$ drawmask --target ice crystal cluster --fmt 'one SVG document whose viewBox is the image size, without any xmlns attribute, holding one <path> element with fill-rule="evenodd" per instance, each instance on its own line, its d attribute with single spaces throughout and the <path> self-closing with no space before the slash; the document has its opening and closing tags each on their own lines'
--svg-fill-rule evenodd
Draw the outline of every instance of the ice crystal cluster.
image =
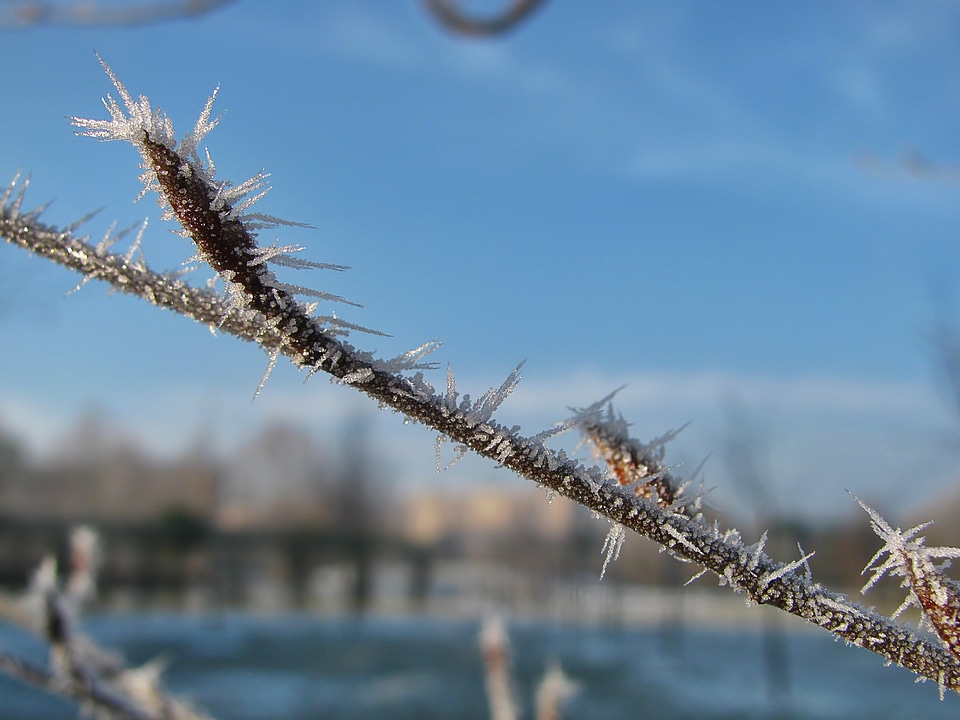
<svg viewBox="0 0 960 720">
<path fill-rule="evenodd" d="M 681 481 L 665 463 L 663 448 L 675 432 L 645 444 L 630 437 L 627 422 L 612 409 L 609 397 L 577 412 L 570 420 L 531 436 L 523 436 L 516 426 L 503 426 L 493 417 L 519 381 L 520 366 L 475 401 L 459 392 L 453 372 L 448 368 L 445 391 L 437 393 L 422 372 L 433 367 L 423 359 L 438 346 L 430 341 L 393 359 L 383 360 L 348 344 L 343 335 L 356 327 L 301 302 L 296 296 L 307 295 L 322 302 L 344 299 L 280 282 L 269 268 L 272 264 L 341 269 L 294 259 L 291 246 L 258 246 L 255 233 L 283 222 L 249 210 L 265 190 L 263 173 L 237 186 L 216 178 L 213 163 L 199 145 L 218 122 L 212 118 L 212 96 L 192 130 L 177 143 L 170 120 L 144 97 L 134 98 L 109 68 L 104 65 L 120 99 L 104 100 L 110 120 L 73 118 L 82 135 L 131 143 L 141 155 L 145 188 L 158 192 L 166 215 L 177 220 L 196 246 L 197 258 L 214 269 L 226 289 L 225 296 L 149 270 L 139 257 L 110 253 L 107 241 L 95 246 L 75 234 L 76 227 L 61 229 L 41 224 L 37 214 L 22 210 L 22 187 L 12 186 L 0 200 L 0 234 L 14 244 L 130 293 L 262 346 L 271 356 L 271 364 L 281 353 L 311 373 L 322 372 L 371 396 L 376 402 L 430 428 L 454 444 L 458 455 L 474 452 L 588 508 L 612 524 L 604 552 L 609 563 L 616 557 L 627 529 L 650 539 L 677 557 L 703 568 L 694 577 L 709 573 L 753 603 L 773 605 L 938 682 L 941 687 L 960 691 L 960 664 L 954 655 L 923 635 L 822 588 L 812 577 L 808 554 L 780 563 L 765 554 L 766 535 L 748 545 L 737 533 L 703 517 L 698 494 L 687 490 L 700 471 Z M 930 561 L 955 555 L 924 549 L 911 533 L 899 533 L 872 516 L 889 558 L 876 569 L 908 577 L 913 599 L 927 610 L 934 628 L 945 619 L 956 624 L 956 589 Z M 576 426 L 602 461 L 602 466 L 587 466 L 546 444 L 549 439 Z M 950 648 L 957 645 L 956 634 L 937 630 Z"/>
<path fill-rule="evenodd" d="M 861 591 L 866 592 L 886 574 L 902 578 L 901 586 L 908 590 L 908 596 L 892 616 L 896 618 L 907 608 L 913 606 L 920 610 L 924 621 L 953 655 L 960 657 L 960 586 L 942 572 L 949 566 L 949 560 L 960 557 L 960 548 L 946 547 L 925 548 L 925 538 L 918 536 L 919 532 L 929 526 L 929 522 L 914 527 L 906 531 L 892 528 L 876 511 L 857 499 L 857 501 L 870 516 L 871 526 L 884 543 L 866 566 L 864 573 L 870 572 L 871 576 Z M 938 565 L 934 564 L 934 560 L 946 561 Z"/>
<path fill-rule="evenodd" d="M 176 219 L 195 244 L 198 259 L 215 270 L 225 287 L 225 312 L 236 311 L 240 317 L 263 321 L 263 332 L 274 331 L 288 343 L 295 363 L 313 368 L 321 363 L 328 348 L 317 342 L 318 336 L 332 336 L 357 327 L 332 316 L 313 316 L 314 307 L 305 306 L 294 296 L 303 294 L 321 301 L 348 302 L 342 297 L 278 281 L 267 262 L 290 267 L 343 270 L 344 266 L 306 261 L 291 255 L 303 249 L 297 246 L 258 246 L 256 239 L 258 230 L 296 224 L 266 214 L 249 212 L 250 208 L 267 193 L 266 175 L 262 172 L 237 185 L 216 178 L 214 162 L 207 151 L 200 157 L 200 144 L 219 122 L 211 117 L 217 90 L 208 99 L 193 128 L 177 143 L 171 120 L 142 95 L 135 100 L 107 63 L 100 61 L 118 93 L 119 101 L 108 94 L 104 101 L 110 120 L 71 117 L 72 123 L 82 129 L 77 133 L 105 141 L 126 141 L 141 153 L 143 193 L 156 191 L 166 219 Z M 271 352 L 271 369 L 279 350 Z"/>
</svg>

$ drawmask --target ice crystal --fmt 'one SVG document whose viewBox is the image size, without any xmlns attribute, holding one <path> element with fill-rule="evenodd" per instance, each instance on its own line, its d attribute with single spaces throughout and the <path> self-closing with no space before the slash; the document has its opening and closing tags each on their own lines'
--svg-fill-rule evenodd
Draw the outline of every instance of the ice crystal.
<svg viewBox="0 0 960 720">
<path fill-rule="evenodd" d="M 610 563 L 618 559 L 624 542 L 626 538 L 626 530 L 622 524 L 611 521 L 609 530 L 605 538 L 601 551 L 605 556 L 600 576 L 601 581 L 604 577 Z"/>
<path fill-rule="evenodd" d="M 748 554 L 747 561 L 745 566 L 748 571 L 752 571 L 756 569 L 757 565 L 764 556 L 763 551 L 768 539 L 768 532 L 765 530 L 758 541 L 754 546 L 747 548 Z"/>
<path fill-rule="evenodd" d="M 254 399 L 256 399 L 260 394 L 275 367 L 280 354 L 278 349 L 274 349 L 268 352 L 268 363 L 261 380 L 254 394 Z"/>
<path fill-rule="evenodd" d="M 620 486 L 632 487 L 636 496 L 652 501 L 679 514 L 697 518 L 700 511 L 699 498 L 688 499 L 684 497 L 685 483 L 680 483 L 671 475 L 676 468 L 664 464 L 665 445 L 679 434 L 683 428 L 672 430 L 648 443 L 642 443 L 629 436 L 629 425 L 621 414 L 615 412 L 609 401 L 618 390 L 586 408 L 574 410 L 573 422 L 580 427 L 585 439 L 593 448 L 597 457 L 604 461 L 610 473 Z M 702 462 L 695 475 L 699 475 L 703 466 Z"/>
<path fill-rule="evenodd" d="M 799 568 L 807 566 L 807 562 L 815 553 L 811 552 L 798 559 L 788 563 L 783 564 L 768 572 L 763 574 L 760 579 L 760 587 L 764 590 L 774 581 L 792 573 Z"/>
<path fill-rule="evenodd" d="M 923 614 L 924 619 L 948 650 L 960 658 L 960 585 L 945 575 L 943 571 L 949 564 L 949 560 L 960 557 L 960 548 L 948 547 L 924 547 L 925 537 L 918 537 L 919 532 L 929 526 L 930 522 L 918 525 L 906 531 L 891 526 L 873 509 L 854 496 L 855 501 L 870 515 L 872 529 L 885 543 L 864 568 L 864 574 L 871 572 L 871 576 L 863 587 L 862 592 L 869 590 L 886 574 L 903 578 L 901 586 L 908 589 L 907 598 L 895 613 L 894 618 L 911 606 L 917 606 Z M 947 560 L 939 565 L 934 565 L 933 560 Z"/>
<path fill-rule="evenodd" d="M 325 362 L 329 365 L 343 357 L 343 350 L 332 346 L 330 340 L 352 330 L 376 332 L 330 315 L 314 315 L 317 305 L 305 306 L 296 296 L 356 305 L 339 295 L 281 281 L 271 271 L 269 263 L 288 267 L 343 270 L 345 266 L 307 261 L 293 256 L 302 247 L 275 243 L 265 248 L 256 245 L 256 230 L 279 225 L 297 225 L 272 216 L 248 211 L 269 190 L 263 170 L 239 185 L 215 178 L 215 166 L 207 151 L 202 158 L 198 146 L 220 121 L 211 115 L 217 91 L 208 98 L 192 130 L 176 143 L 171 119 L 142 96 L 136 100 L 101 57 L 100 61 L 114 86 L 119 100 L 109 95 L 103 100 L 111 119 L 103 120 L 72 117 L 79 134 L 106 141 L 119 140 L 131 143 L 142 155 L 144 189 L 157 191 L 166 218 L 176 219 L 196 246 L 196 259 L 212 267 L 223 284 L 224 321 L 229 315 L 261 326 L 282 338 L 279 349 L 301 366 L 316 372 Z M 379 366 L 389 373 L 417 367 L 427 367 L 418 360 L 429 351 L 430 344 Z M 347 368 L 338 376 L 341 382 L 352 384 L 366 383 L 375 375 L 371 356 L 360 366 Z M 407 384 L 414 392 L 426 392 L 424 383 Z M 273 365 L 273 356 L 267 374 Z"/>
<path fill-rule="evenodd" d="M 673 538 L 678 543 L 694 554 L 701 554 L 701 550 L 686 537 L 681 531 L 669 524 L 663 524 L 662 529 Z"/>
<path fill-rule="evenodd" d="M 140 149 L 146 136 L 172 149 L 176 144 L 172 123 L 161 110 L 152 108 L 148 99 L 141 95 L 136 101 L 113 71 L 98 53 L 97 57 L 120 97 L 123 107 L 109 93 L 102 101 L 111 116 L 111 120 L 102 120 L 70 117 L 73 124 L 84 129 L 78 134 L 106 141 L 120 140 L 128 142 Z M 209 123 L 209 116 L 217 91 L 208 99 L 193 132 L 201 131 L 200 135 L 189 134 L 184 140 L 186 147 L 195 150 L 202 137 L 214 127 L 217 122 Z"/>
<path fill-rule="evenodd" d="M 491 388 L 467 411 L 467 418 L 470 422 L 479 424 L 487 422 L 496 410 L 517 386 L 521 378 L 520 371 L 526 361 L 521 361 L 498 388 Z"/>
<path fill-rule="evenodd" d="M 379 369 L 395 374 L 408 371 L 421 369 L 432 370 L 437 369 L 437 364 L 432 362 L 424 362 L 424 359 L 434 352 L 440 347 L 441 343 L 435 339 L 401 354 L 389 360 L 376 362 Z"/>
<path fill-rule="evenodd" d="M 20 183 L 21 173 L 18 171 L 13 178 L 0 198 L 0 209 L 12 220 L 17 220 L 20 216 L 25 192 L 30 183 L 29 177 Z"/>
</svg>

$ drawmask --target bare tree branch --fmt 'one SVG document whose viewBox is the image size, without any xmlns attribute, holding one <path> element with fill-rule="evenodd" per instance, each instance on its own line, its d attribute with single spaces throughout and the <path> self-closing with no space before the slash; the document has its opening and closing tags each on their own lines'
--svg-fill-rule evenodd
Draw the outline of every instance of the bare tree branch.
<svg viewBox="0 0 960 720">
<path fill-rule="evenodd" d="M 12 188 L 0 200 L 0 234 L 14 244 L 109 283 L 118 290 L 134 294 L 282 354 L 312 373 L 320 371 L 477 453 L 608 518 L 614 527 L 622 526 L 656 542 L 673 555 L 703 567 L 752 603 L 773 605 L 937 682 L 941 689 L 960 691 L 960 663 L 950 652 L 912 630 L 823 588 L 811 578 L 805 557 L 777 563 L 764 552 L 765 537 L 747 546 L 736 530 L 724 530 L 690 511 L 687 502 L 662 504 L 613 479 L 600 467 L 587 467 L 546 445 L 551 431 L 528 437 L 495 421 L 492 415 L 516 384 L 519 368 L 501 385 L 474 402 L 459 395 L 451 372 L 445 393 L 438 394 L 421 374 L 421 349 L 387 362 L 357 349 L 343 340 L 344 329 L 312 314 L 267 268 L 263 249 L 254 244 L 250 228 L 261 227 L 265 216 L 246 214 L 250 182 L 235 186 L 213 178 L 211 168 L 199 160 L 196 143 L 211 129 L 208 103 L 194 132 L 177 144 L 169 120 L 144 97 L 135 100 L 109 70 L 123 104 L 108 99 L 112 120 L 73 120 L 89 135 L 132 142 L 145 162 L 147 187 L 156 189 L 196 244 L 199 256 L 216 268 L 231 294 L 224 303 L 211 291 L 198 290 L 77 238 L 73 232 L 41 224 L 35 214 L 22 212 L 22 195 Z"/>
<path fill-rule="evenodd" d="M 475 37 L 488 37 L 502 34 L 514 29 L 545 2 L 545 0 L 511 0 L 510 4 L 500 13 L 494 16 L 485 18 L 474 17 L 464 13 L 460 5 L 460 0 L 424 0 L 426 8 L 440 24 L 450 31 L 461 35 Z"/>
<path fill-rule="evenodd" d="M 78 26 L 134 26 L 164 22 L 177 19 L 188 19 L 217 10 L 236 0 L 169 0 L 165 1 L 117 4 L 88 2 L 54 3 L 29 0 L 8 0 L 0 10 L 0 28 L 18 28 L 41 25 Z"/>
</svg>

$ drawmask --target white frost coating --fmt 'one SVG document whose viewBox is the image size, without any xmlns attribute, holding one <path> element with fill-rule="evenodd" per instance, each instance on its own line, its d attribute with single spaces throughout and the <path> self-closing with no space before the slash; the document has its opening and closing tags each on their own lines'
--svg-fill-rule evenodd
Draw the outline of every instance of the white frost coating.
<svg viewBox="0 0 960 720">
<path fill-rule="evenodd" d="M 469 451 L 468 447 L 461 444 L 454 447 L 455 456 L 446 466 L 442 466 L 441 457 L 441 448 L 444 442 L 450 439 L 445 435 L 439 434 L 436 439 L 435 447 L 436 463 L 436 469 L 438 473 L 444 470 L 450 469 L 466 456 Z"/>
<path fill-rule="evenodd" d="M 544 453 L 547 463 L 547 467 L 550 472 L 554 472 L 558 466 L 558 461 L 553 451 L 549 448 L 545 448 L 545 453 Z"/>
<path fill-rule="evenodd" d="M 514 450 L 509 439 L 505 439 L 497 449 L 496 458 L 498 463 L 502 465 L 508 459 L 514 455 Z"/>
<path fill-rule="evenodd" d="M 804 560 L 805 578 L 808 583 L 813 583 L 813 574 L 810 566 L 808 561 Z M 801 556 L 805 555 L 804 551 L 800 542 L 797 542 L 798 550 Z"/>
<path fill-rule="evenodd" d="M 360 384 L 372 378 L 374 374 L 370 368 L 362 368 L 347 374 L 342 378 L 341 382 L 345 384 Z"/>
<path fill-rule="evenodd" d="M 768 539 L 768 532 L 765 530 L 756 544 L 750 548 L 746 548 L 749 553 L 746 564 L 745 565 L 747 570 L 751 572 L 756 569 L 760 560 L 763 556 L 763 551 Z"/>
<path fill-rule="evenodd" d="M 356 307 L 362 307 L 357 303 L 353 302 L 341 296 L 310 288 L 305 286 L 279 282 L 275 281 L 272 286 L 285 289 L 292 294 L 315 298 L 319 300 L 342 303 Z"/>
<path fill-rule="evenodd" d="M 124 261 L 135 267 L 145 268 L 146 266 L 143 260 L 143 256 L 141 248 L 143 236 L 147 228 L 149 219 L 145 217 L 133 241 L 124 256 Z M 139 253 L 140 257 L 139 261 L 133 260 Z"/>
<path fill-rule="evenodd" d="M 574 417 L 557 424 L 553 427 L 538 433 L 528 438 L 532 441 L 544 441 L 553 437 L 564 433 L 573 428 L 578 426 L 581 422 L 579 417 Z"/>
<path fill-rule="evenodd" d="M 445 407 L 452 411 L 457 411 L 457 400 L 458 394 L 456 388 L 456 380 L 450 364 L 448 363 L 446 371 L 446 391 L 443 399 Z"/>
<path fill-rule="evenodd" d="M 731 529 L 724 531 L 720 536 L 724 542 L 732 545 L 736 545 L 742 542 L 739 530 L 732 528 Z M 715 520 L 714 527 L 715 532 L 719 533 L 719 529 Z"/>
<path fill-rule="evenodd" d="M 791 573 L 798 568 L 805 566 L 810 557 L 814 556 L 816 552 L 810 552 L 799 559 L 783 565 L 776 569 L 761 576 L 759 580 L 760 585 L 764 589 L 772 582 L 786 575 Z"/>
<path fill-rule="evenodd" d="M 679 543 L 691 551 L 698 554 L 702 554 L 701 550 L 688 539 L 685 536 L 680 530 L 678 530 L 668 523 L 666 523 L 661 526 L 665 532 L 670 535 Z"/>
<path fill-rule="evenodd" d="M 872 570 L 872 575 L 860 592 L 866 592 L 888 572 L 893 575 L 904 576 L 909 573 L 925 575 L 938 572 L 931 561 L 935 559 L 948 559 L 960 557 L 960 548 L 946 547 L 937 547 L 927 548 L 923 546 L 925 538 L 913 539 L 919 532 L 932 524 L 931 522 L 922 523 L 906 531 L 894 529 L 874 510 L 855 496 L 853 497 L 870 516 L 872 528 L 885 544 L 871 559 L 864 569 L 864 574 Z M 883 555 L 888 555 L 885 561 L 878 564 Z"/>
<path fill-rule="evenodd" d="M 856 604 L 842 601 L 826 595 L 822 595 L 818 597 L 818 601 L 823 605 L 837 611 L 845 614 L 858 613 L 862 611 Z"/>
<path fill-rule="evenodd" d="M 484 448 L 484 451 L 487 452 L 499 445 L 505 438 L 507 434 L 506 429 L 500 428 L 490 438 L 487 444 Z"/>
<path fill-rule="evenodd" d="M 171 121 L 161 110 L 152 108 L 148 99 L 142 95 L 135 102 L 127 89 L 101 57 L 96 55 L 120 97 L 123 107 L 109 94 L 102 101 L 111 116 L 110 120 L 87 119 L 75 117 L 69 118 L 73 124 L 84 129 L 77 134 L 96 138 L 105 141 L 119 140 L 129 142 L 140 150 L 143 146 L 144 133 L 148 133 L 152 141 L 161 143 L 171 149 L 176 145 Z M 216 90 L 208 100 L 194 130 L 211 129 L 216 123 L 208 123 L 210 108 L 217 92 Z M 203 136 L 189 136 L 183 141 L 195 149 Z"/>
<path fill-rule="evenodd" d="M 708 568 L 704 567 L 698 572 L 692 576 L 689 580 L 684 583 L 684 587 L 688 586 L 704 575 L 708 572 Z"/>
<path fill-rule="evenodd" d="M 310 261 L 291 256 L 290 253 L 306 250 L 304 246 L 292 246 L 277 247 L 276 243 L 270 248 L 259 248 L 260 253 L 270 255 L 259 260 L 262 262 L 271 262 L 275 264 L 296 269 L 313 269 L 342 271 L 349 270 L 348 266 L 343 265 Z M 278 224 L 275 219 L 272 224 Z M 299 226 L 299 223 L 289 223 Z"/>
<path fill-rule="evenodd" d="M 600 577 L 601 581 L 602 580 L 610 563 L 618 559 L 624 542 L 626 538 L 626 531 L 625 527 L 613 521 L 610 521 L 610 528 L 606 536 L 600 553 L 605 555 Z"/>
<path fill-rule="evenodd" d="M 739 585 L 735 578 L 735 567 L 732 565 L 726 565 L 722 574 L 718 576 L 718 585 L 722 586 L 727 585 L 735 588 L 739 587 Z"/>
<path fill-rule="evenodd" d="M 441 449 L 442 445 L 448 438 L 443 434 L 438 434 L 435 441 L 435 458 L 436 470 L 439 474 L 442 470 L 441 465 Z"/>
<path fill-rule="evenodd" d="M 280 349 L 274 349 L 268 352 L 268 364 L 263 376 L 254 394 L 253 401 L 257 398 L 263 389 L 275 366 L 280 354 Z"/>
<path fill-rule="evenodd" d="M 20 218 L 24 195 L 30 183 L 29 177 L 20 183 L 21 172 L 19 170 L 14 176 L 11 182 L 0 198 L 0 207 L 11 219 L 16 220 Z M 67 230 L 71 232 L 78 223 L 76 223 Z"/>
<path fill-rule="evenodd" d="M 141 241 L 147 225 L 147 220 L 145 219 L 115 233 L 116 222 L 112 223 L 99 242 L 95 247 L 96 254 L 101 257 L 107 255 L 112 246 L 126 237 L 136 226 L 141 226 L 130 247 L 123 257 L 124 261 L 132 267 L 142 269 L 146 267 L 142 260 L 142 251 L 140 261 L 135 263 L 134 258 L 140 250 Z M 75 287 L 65 294 L 69 295 L 74 294 L 96 276 L 87 274 L 83 277 Z M 0 198 L 0 208 L 5 208 L 5 204 Z"/>
<path fill-rule="evenodd" d="M 223 219 L 240 219 L 251 236 L 256 230 L 281 225 L 310 227 L 264 214 L 247 212 L 269 189 L 266 183 L 268 175 L 262 171 L 239 185 L 214 178 L 215 166 L 207 151 L 201 159 L 198 145 L 218 124 L 219 118 L 210 118 L 219 88 L 213 92 L 206 102 L 192 131 L 184 135 L 178 146 L 175 138 L 172 123 L 162 110 L 152 107 L 148 99 L 141 95 L 136 101 L 110 67 L 98 54 L 98 59 L 117 91 L 119 102 L 108 94 L 102 101 L 111 117 L 107 120 L 72 117 L 71 122 L 79 128 L 77 135 L 93 137 L 103 141 L 127 141 L 136 148 L 143 158 L 141 179 L 144 185 L 138 199 L 151 190 L 157 191 L 164 219 L 176 219 L 171 205 L 161 189 L 145 143 L 147 139 L 177 153 L 181 161 L 180 173 L 200 178 L 214 192 L 208 208 L 219 212 Z M 289 253 L 301 249 L 295 246 L 277 247 L 276 243 L 272 247 L 260 250 L 251 264 L 264 265 L 268 259 L 293 268 L 345 269 L 344 266 L 310 262 L 290 257 Z M 349 302 L 340 297 L 298 286 L 287 286 L 277 282 L 264 266 L 262 278 L 299 294 L 312 295 L 325 300 Z M 227 310 L 242 313 L 249 300 L 241 297 L 231 297 Z M 336 327 L 342 331 L 349 325 L 340 323 Z M 180 234 L 188 236 L 184 229 Z"/>
<path fill-rule="evenodd" d="M 391 359 L 374 361 L 378 368 L 392 374 L 398 374 L 406 371 L 423 370 L 437 370 L 437 364 L 432 362 L 424 362 L 424 359 L 439 348 L 441 343 L 435 339 L 422 344 Z M 430 395 L 433 396 L 433 389 L 430 385 Z"/>
<path fill-rule="evenodd" d="M 520 370 L 526 361 L 521 361 L 500 386 L 489 390 L 466 412 L 467 420 L 478 423 L 484 423 L 490 419 L 496 410 L 509 395 L 513 392 L 520 380 Z"/>
<path fill-rule="evenodd" d="M 605 475 L 597 466 L 593 466 L 586 470 L 586 472 L 581 474 L 581 476 L 587 483 L 594 495 L 599 495 L 605 480 Z"/>
</svg>

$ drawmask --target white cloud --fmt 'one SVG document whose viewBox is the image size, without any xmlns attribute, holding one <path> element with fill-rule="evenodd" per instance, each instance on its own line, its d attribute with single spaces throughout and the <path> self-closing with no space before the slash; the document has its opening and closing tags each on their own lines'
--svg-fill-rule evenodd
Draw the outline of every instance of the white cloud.
<svg viewBox="0 0 960 720">
<path fill-rule="evenodd" d="M 928 386 L 920 383 L 875 381 L 852 378 L 808 375 L 774 376 L 739 374 L 716 371 L 674 372 L 646 372 L 607 378 L 596 372 L 581 371 L 567 376 L 542 379 L 532 376 L 523 381 L 510 402 L 513 407 L 520 405 L 522 412 L 542 411 L 565 396 L 580 405 L 590 404 L 621 385 L 625 386 L 616 399 L 616 405 L 662 410 L 668 408 L 702 412 L 716 407 L 727 398 L 736 397 L 749 406 L 793 413 L 821 413 L 849 416 L 865 414 L 914 419 L 942 416 L 944 411 Z"/>
</svg>

